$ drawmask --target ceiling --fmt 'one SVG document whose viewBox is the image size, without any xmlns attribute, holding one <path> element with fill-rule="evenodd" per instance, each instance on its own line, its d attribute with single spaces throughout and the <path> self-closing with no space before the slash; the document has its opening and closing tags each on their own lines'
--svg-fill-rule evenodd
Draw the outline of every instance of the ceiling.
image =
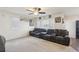
<svg viewBox="0 0 79 59">
<path fill-rule="evenodd" d="M 42 10 L 40 11 L 44 11 L 48 14 L 57 14 L 61 13 L 65 15 L 79 15 L 79 7 L 41 7 Z M 1 12 L 2 11 L 5 11 L 14 13 L 23 15 L 27 15 L 32 12 L 29 11 L 26 11 L 26 9 L 32 9 L 34 7 L 0 7 Z"/>
</svg>

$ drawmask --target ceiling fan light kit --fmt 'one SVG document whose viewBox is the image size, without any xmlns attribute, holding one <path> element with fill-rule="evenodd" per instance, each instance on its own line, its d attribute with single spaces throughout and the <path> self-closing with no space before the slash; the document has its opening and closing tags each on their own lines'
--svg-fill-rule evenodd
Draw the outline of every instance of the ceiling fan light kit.
<svg viewBox="0 0 79 59">
<path fill-rule="evenodd" d="M 42 9 L 40 8 L 33 8 L 34 10 L 34 15 L 38 15 L 40 10 Z"/>
<path fill-rule="evenodd" d="M 34 12 L 34 15 L 38 15 L 38 12 Z"/>
<path fill-rule="evenodd" d="M 32 14 L 36 15 L 41 14 L 47 14 L 44 12 L 40 12 L 41 8 L 37 7 L 33 8 L 32 10 L 26 9 L 28 11 L 33 12 L 28 15 Z"/>
<path fill-rule="evenodd" d="M 42 9 L 37 7 L 36 7 L 32 9 L 34 9 L 34 11 L 40 11 Z"/>
</svg>

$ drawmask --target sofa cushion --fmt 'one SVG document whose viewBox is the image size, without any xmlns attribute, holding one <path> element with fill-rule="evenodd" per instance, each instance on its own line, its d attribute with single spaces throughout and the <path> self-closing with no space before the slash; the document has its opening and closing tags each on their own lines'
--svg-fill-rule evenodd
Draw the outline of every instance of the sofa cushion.
<svg viewBox="0 0 79 59">
<path fill-rule="evenodd" d="M 47 32 L 47 34 L 51 34 L 55 33 L 55 30 L 51 29 L 48 29 Z"/>
<path fill-rule="evenodd" d="M 68 35 L 68 31 L 66 30 L 61 29 L 57 29 L 55 30 L 56 36 L 63 36 L 63 37 L 67 35 Z"/>
<path fill-rule="evenodd" d="M 46 30 L 44 29 L 36 28 L 32 31 L 37 32 L 46 32 Z"/>
</svg>

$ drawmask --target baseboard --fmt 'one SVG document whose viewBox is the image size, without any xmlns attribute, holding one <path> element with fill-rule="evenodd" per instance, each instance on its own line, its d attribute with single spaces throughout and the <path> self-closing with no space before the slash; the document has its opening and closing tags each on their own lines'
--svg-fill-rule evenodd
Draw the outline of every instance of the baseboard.
<svg viewBox="0 0 79 59">
<path fill-rule="evenodd" d="M 8 41 L 19 39 L 29 37 L 27 36 L 22 36 L 20 37 L 19 37 L 7 40 Z"/>
</svg>

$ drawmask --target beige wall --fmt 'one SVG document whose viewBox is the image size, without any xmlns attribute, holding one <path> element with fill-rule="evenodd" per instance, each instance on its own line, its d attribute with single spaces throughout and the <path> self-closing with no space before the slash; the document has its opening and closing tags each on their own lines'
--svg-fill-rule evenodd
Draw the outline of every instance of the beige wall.
<svg viewBox="0 0 79 59">
<path fill-rule="evenodd" d="M 78 15 L 72 15 L 72 16 L 64 16 L 65 15 L 60 13 L 60 14 L 56 14 L 54 15 L 54 19 L 56 16 L 60 16 L 64 18 L 64 24 L 60 23 L 57 24 L 54 22 L 54 24 L 53 24 L 56 29 L 67 29 L 69 31 L 69 35 L 71 38 L 76 38 L 76 20 L 79 20 L 79 16 Z M 54 21 L 55 21 L 55 20 Z"/>
<path fill-rule="evenodd" d="M 43 28 L 48 29 L 49 28 L 53 28 L 53 18 L 49 19 L 40 19 L 42 20 L 37 19 L 36 27 L 39 28 Z"/>
<path fill-rule="evenodd" d="M 20 17 L 14 14 L 9 13 L 5 12 L 0 12 L 0 35 L 3 35 L 6 39 L 7 40 L 13 39 L 16 38 L 24 36 L 26 36 L 28 31 L 29 31 L 29 22 L 27 21 L 28 22 L 23 21 L 20 21 Z"/>
<path fill-rule="evenodd" d="M 66 28 L 69 32 L 69 36 L 72 38 L 76 38 L 76 20 L 79 20 L 79 16 L 74 16 L 76 15 L 72 16 L 66 16 L 65 19 L 65 26 Z"/>
<path fill-rule="evenodd" d="M 62 14 L 56 14 L 51 16 L 53 17 L 49 19 L 47 18 L 48 19 L 43 19 L 39 20 L 38 18 L 37 22 L 36 27 L 44 28 L 48 29 L 46 28 L 55 29 L 65 29 L 65 25 L 63 24 L 61 23 L 63 22 L 59 23 L 55 23 L 55 17 L 59 17 L 59 16 L 63 18 L 64 18 L 64 15 Z M 47 26 L 44 25 L 48 24 L 47 25 Z"/>
</svg>

